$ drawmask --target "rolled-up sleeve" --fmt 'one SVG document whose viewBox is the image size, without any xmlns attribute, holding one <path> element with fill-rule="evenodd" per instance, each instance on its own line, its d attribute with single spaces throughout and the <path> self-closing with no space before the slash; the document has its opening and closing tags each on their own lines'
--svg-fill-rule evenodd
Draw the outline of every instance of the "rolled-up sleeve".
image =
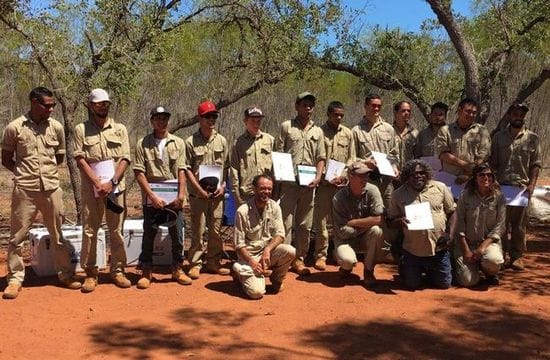
<svg viewBox="0 0 550 360">
<path fill-rule="evenodd" d="M 84 140 L 84 127 L 85 127 L 84 123 L 81 123 L 76 126 L 74 136 L 74 157 L 77 158 L 82 157 L 86 158 L 86 154 L 83 148 Z"/>
<path fill-rule="evenodd" d="M 144 174 L 146 170 L 145 165 L 145 159 L 143 147 L 143 139 L 141 139 L 136 143 L 135 154 L 135 160 L 133 164 L 133 170 L 136 171 L 144 172 Z"/>
</svg>

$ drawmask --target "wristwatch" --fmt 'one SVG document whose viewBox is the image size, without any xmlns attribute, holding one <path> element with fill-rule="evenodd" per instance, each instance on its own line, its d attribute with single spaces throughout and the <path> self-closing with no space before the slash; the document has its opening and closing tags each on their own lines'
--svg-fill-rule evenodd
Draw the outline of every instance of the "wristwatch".
<svg viewBox="0 0 550 360">
<path fill-rule="evenodd" d="M 111 178 L 111 180 L 110 181 L 113 186 L 117 186 L 119 182 L 119 180 L 115 178 Z"/>
</svg>

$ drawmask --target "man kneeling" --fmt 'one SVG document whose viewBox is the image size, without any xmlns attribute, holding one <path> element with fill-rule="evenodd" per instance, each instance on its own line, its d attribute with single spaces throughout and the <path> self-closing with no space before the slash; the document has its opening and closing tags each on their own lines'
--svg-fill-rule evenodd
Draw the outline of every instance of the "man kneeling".
<svg viewBox="0 0 550 360">
<path fill-rule="evenodd" d="M 265 276 L 270 276 L 271 286 L 270 292 L 275 294 L 282 290 L 282 284 L 291 263 L 295 257 L 295 247 L 283 243 L 285 234 L 281 210 L 278 204 L 271 199 L 273 187 L 273 180 L 268 175 L 259 175 L 254 178 L 252 183 L 254 192 L 254 196 L 238 208 L 235 224 L 234 237 L 235 248 L 238 256 L 238 261 L 233 265 L 233 269 L 246 295 L 254 300 L 260 298 L 266 293 Z"/>
</svg>

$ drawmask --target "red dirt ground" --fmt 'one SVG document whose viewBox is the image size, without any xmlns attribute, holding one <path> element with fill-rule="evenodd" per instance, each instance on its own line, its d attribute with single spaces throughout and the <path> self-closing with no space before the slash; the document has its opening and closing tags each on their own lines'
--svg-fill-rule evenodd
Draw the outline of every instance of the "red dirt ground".
<svg viewBox="0 0 550 360">
<path fill-rule="evenodd" d="M 22 294 L 14 301 L 0 301 L 0 359 L 216 359 L 254 358 L 259 359 L 467 359 L 550 359 L 550 252 L 527 254 L 527 271 L 520 273 L 507 270 L 501 275 L 501 286 L 493 288 L 435 290 L 429 289 L 413 292 L 402 290 L 392 276 L 397 272 L 393 265 L 378 265 L 376 272 L 381 284 L 373 291 L 365 290 L 358 277 L 345 282 L 338 277 L 336 266 L 330 266 L 326 272 L 314 272 L 309 278 L 289 274 L 284 291 L 278 295 L 266 295 L 261 301 L 246 300 L 231 278 L 205 274 L 191 286 L 183 287 L 171 282 L 166 269 L 155 275 L 156 280 L 148 290 L 120 289 L 109 283 L 107 274 L 102 274 L 99 287 L 90 295 L 57 287 L 53 278 L 38 278 L 29 270 Z M 9 188 L 4 185 L 1 190 L 0 221 L 9 218 Z M 0 289 L 4 289 L 6 269 L 4 247 L 0 254 Z M 532 239 L 549 239 L 550 231 L 547 226 L 530 233 Z M 137 281 L 134 268 L 128 268 L 133 284 Z M 353 273 L 363 274 L 360 264 Z"/>
</svg>

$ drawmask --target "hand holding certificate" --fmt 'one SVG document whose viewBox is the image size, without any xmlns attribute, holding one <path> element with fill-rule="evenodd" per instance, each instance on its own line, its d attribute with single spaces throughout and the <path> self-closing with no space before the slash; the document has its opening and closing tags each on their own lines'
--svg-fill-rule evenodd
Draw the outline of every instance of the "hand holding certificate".
<svg viewBox="0 0 550 360">
<path fill-rule="evenodd" d="M 330 158 L 327 162 L 327 167 L 325 175 L 325 179 L 330 182 L 334 179 L 341 176 L 345 168 L 345 164 L 341 162 L 331 159 Z"/>
<path fill-rule="evenodd" d="M 371 153 L 375 160 L 380 174 L 395 177 L 396 175 L 395 171 L 392 165 L 388 159 L 387 154 L 382 153 L 373 151 Z"/>
<path fill-rule="evenodd" d="M 296 180 L 294 172 L 294 167 L 292 161 L 292 157 L 290 153 L 272 152 L 272 161 L 273 165 L 274 177 L 276 181 L 286 181 L 295 182 Z"/>
<path fill-rule="evenodd" d="M 405 206 L 405 216 L 409 223 L 407 224 L 408 230 L 427 230 L 434 229 L 434 224 L 429 202 L 420 202 L 422 203 L 413 204 Z"/>
<path fill-rule="evenodd" d="M 115 167 L 113 158 L 108 160 L 100 161 L 101 162 L 90 163 L 89 165 L 94 173 L 99 179 L 102 184 L 109 182 L 113 178 L 115 174 Z M 97 188 L 94 185 L 94 197 L 99 198 L 100 196 Z M 120 193 L 118 187 L 113 188 L 113 193 Z"/>
<path fill-rule="evenodd" d="M 153 182 L 149 184 L 151 189 L 155 195 L 167 204 L 171 203 L 177 199 L 178 191 L 179 184 L 177 180 L 168 180 L 161 182 Z M 150 199 L 148 197 L 146 201 L 148 206 L 153 205 Z"/>
</svg>

